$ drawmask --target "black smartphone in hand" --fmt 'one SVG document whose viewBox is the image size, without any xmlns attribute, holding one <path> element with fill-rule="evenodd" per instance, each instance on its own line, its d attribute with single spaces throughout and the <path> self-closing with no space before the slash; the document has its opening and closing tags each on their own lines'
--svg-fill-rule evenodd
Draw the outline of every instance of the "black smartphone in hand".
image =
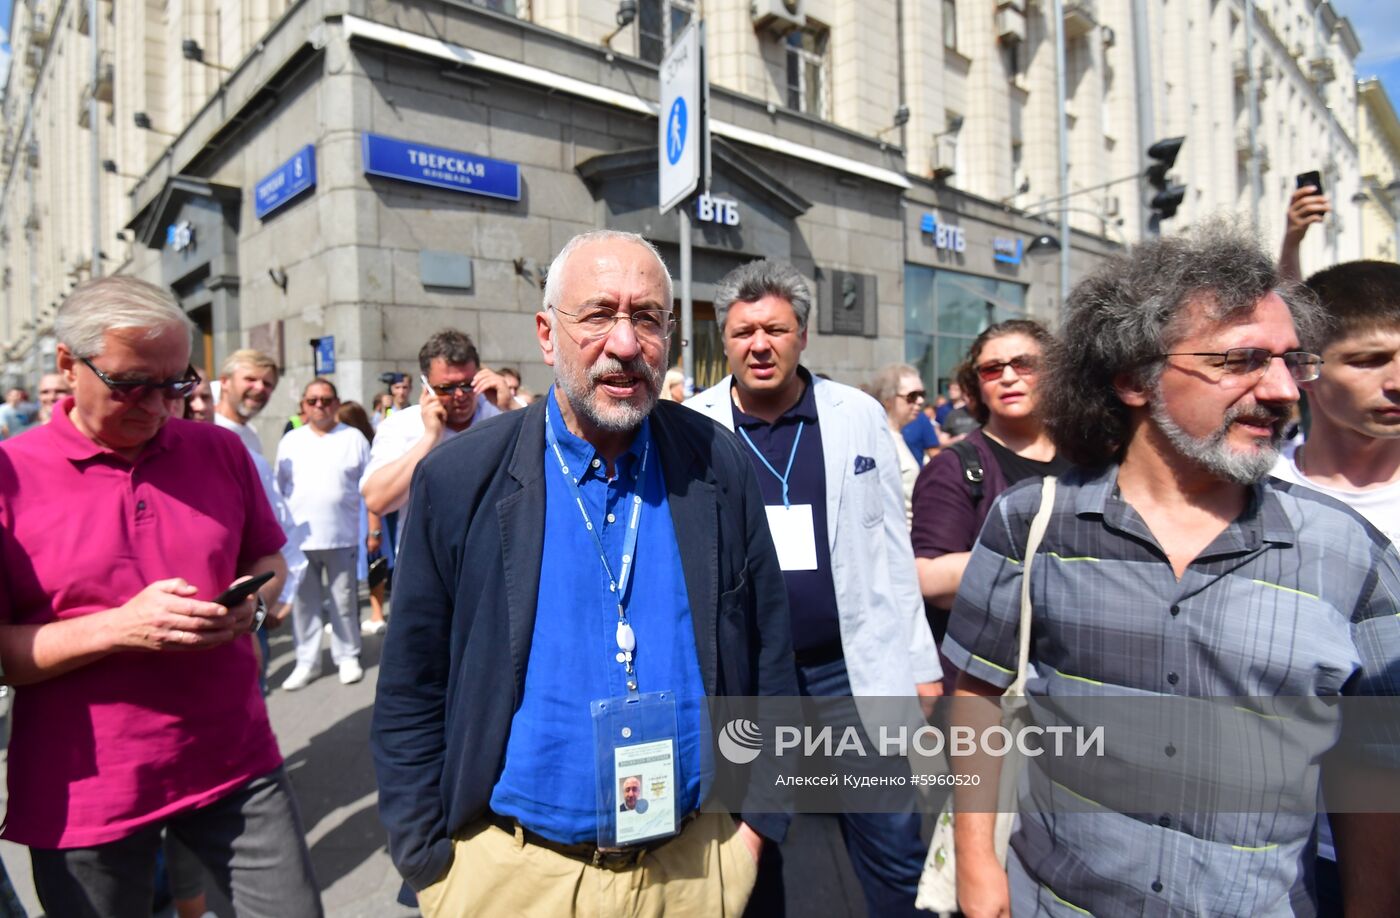
<svg viewBox="0 0 1400 918">
<path fill-rule="evenodd" d="M 1323 189 L 1319 171 L 1314 170 L 1297 175 L 1296 180 L 1298 189 L 1309 187 L 1315 188 L 1315 194 L 1321 194 Z"/>
<path fill-rule="evenodd" d="M 218 604 L 230 608 L 240 603 L 254 593 L 274 577 L 274 572 L 268 571 L 236 584 L 230 587 L 212 601 Z"/>
</svg>

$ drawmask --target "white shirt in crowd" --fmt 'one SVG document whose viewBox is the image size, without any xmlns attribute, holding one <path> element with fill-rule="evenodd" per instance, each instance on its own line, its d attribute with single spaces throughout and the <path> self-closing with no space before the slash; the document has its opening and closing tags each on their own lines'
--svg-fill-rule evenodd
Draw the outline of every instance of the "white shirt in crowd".
<svg viewBox="0 0 1400 918">
<path fill-rule="evenodd" d="M 360 494 L 357 486 L 369 459 L 369 445 L 360 430 L 338 423 L 330 432 L 319 436 L 309 424 L 288 432 L 279 443 L 276 466 L 278 488 L 286 500 L 296 522 L 307 526 L 309 531 L 301 547 L 305 551 L 347 548 L 358 545 Z"/>
<path fill-rule="evenodd" d="M 1331 487 L 1308 479 L 1296 463 L 1296 453 L 1289 455 L 1281 455 L 1271 473 L 1275 477 L 1311 488 L 1338 500 L 1360 513 L 1374 526 L 1394 542 L 1400 537 L 1400 482 L 1376 488 L 1361 491 Z"/>
<path fill-rule="evenodd" d="M 368 464 L 359 482 L 362 488 L 374 472 L 404 456 L 426 433 L 420 405 L 413 405 L 404 409 L 394 411 L 382 420 L 376 432 Z M 472 421 L 473 425 L 502 413 L 499 409 L 487 399 L 478 396 Z M 465 432 L 457 431 L 444 427 L 438 446 Z M 385 509 L 386 514 L 400 509 L 408 503 L 408 493 Z"/>
<path fill-rule="evenodd" d="M 900 432 L 891 429 L 890 433 L 899 465 L 901 481 L 903 492 L 907 526 L 912 526 L 912 492 L 920 470 L 918 461 Z"/>
<path fill-rule="evenodd" d="M 264 450 L 261 440 L 251 426 L 245 423 L 241 424 L 230 420 L 216 410 L 214 414 L 214 422 L 219 426 L 232 431 L 237 434 L 249 451 L 256 455 L 262 455 Z"/>
<path fill-rule="evenodd" d="M 291 603 L 294 599 L 309 563 L 301 547 L 307 533 L 307 526 L 296 522 L 285 500 L 278 490 L 273 470 L 266 458 L 259 453 L 249 450 L 260 480 L 276 518 L 287 539 L 280 553 L 288 565 L 288 574 L 278 599 L 278 603 Z"/>
<path fill-rule="evenodd" d="M 278 523 L 287 539 L 280 552 L 288 566 L 288 574 L 278 599 L 278 603 L 290 603 L 294 598 L 307 567 L 307 559 L 301 547 L 306 535 L 307 527 L 296 523 L 285 500 L 279 491 L 271 465 L 263 455 L 260 447 L 247 449 L 256 469 L 260 482 Z M 219 426 L 232 430 L 235 425 L 216 413 L 215 418 Z M 249 446 L 245 439 L 244 446 Z"/>
</svg>

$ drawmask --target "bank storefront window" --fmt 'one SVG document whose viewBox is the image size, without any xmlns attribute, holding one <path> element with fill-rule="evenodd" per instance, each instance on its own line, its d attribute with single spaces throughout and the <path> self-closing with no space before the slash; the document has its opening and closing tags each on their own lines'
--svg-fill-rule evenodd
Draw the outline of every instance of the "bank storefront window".
<svg viewBox="0 0 1400 918">
<path fill-rule="evenodd" d="M 1026 316 L 1026 285 L 912 264 L 905 264 L 905 360 L 918 370 L 929 393 L 943 392 L 977 334 L 995 322 Z"/>
</svg>

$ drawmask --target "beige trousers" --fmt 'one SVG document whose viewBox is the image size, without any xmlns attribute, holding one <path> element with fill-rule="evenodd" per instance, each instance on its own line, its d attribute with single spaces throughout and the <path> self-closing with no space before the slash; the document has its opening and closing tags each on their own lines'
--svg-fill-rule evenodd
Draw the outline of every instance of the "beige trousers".
<svg viewBox="0 0 1400 918">
<path fill-rule="evenodd" d="M 741 838 L 731 815 L 702 812 L 669 842 L 642 855 L 638 863 L 621 869 L 598 867 L 525 841 L 519 829 L 513 834 L 484 821 L 473 825 L 454 841 L 454 860 L 446 876 L 417 894 L 424 918 L 456 918 L 460 916 L 586 916 L 590 918 L 644 918 L 663 916 L 739 917 L 743 911 L 757 877 L 757 864 Z"/>
</svg>

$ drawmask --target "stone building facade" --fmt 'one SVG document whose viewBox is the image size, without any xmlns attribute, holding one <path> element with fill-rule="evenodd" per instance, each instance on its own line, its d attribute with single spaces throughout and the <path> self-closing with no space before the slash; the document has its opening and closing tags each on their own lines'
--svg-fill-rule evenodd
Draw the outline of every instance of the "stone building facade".
<svg viewBox="0 0 1400 918">
<path fill-rule="evenodd" d="M 636 20 L 619 29 L 615 0 L 99 0 L 91 23 L 88 0 L 16 0 L 11 31 L 14 60 L 0 107 L 0 332 L 6 380 L 32 380 L 52 359 L 51 315 L 72 286 L 91 274 L 95 238 L 100 272 L 128 271 L 171 285 L 204 333 L 195 361 L 211 367 L 246 343 L 274 351 L 288 371 L 265 424 L 276 427 L 313 371 L 312 339 L 324 339 L 347 397 L 369 398 L 383 370 L 411 368 L 418 345 L 433 329 L 452 324 L 473 334 L 489 366 L 519 366 L 532 389 L 548 384 L 530 331 L 544 270 L 564 239 L 604 225 L 643 232 L 677 268 L 678 219 L 656 211 L 656 63 L 668 39 L 700 12 L 692 0 L 639 0 Z M 947 380 L 958 352 L 985 323 L 1020 314 L 1053 321 L 1059 307 L 1057 263 L 1030 256 L 1028 241 L 1053 228 L 1057 154 L 1053 20 L 1044 1 L 720 0 L 704 5 L 714 142 L 711 196 L 738 214 L 738 224 L 696 222 L 694 272 L 698 384 L 710 383 L 722 369 L 710 304 L 715 280 L 732 265 L 764 254 L 792 258 L 816 286 L 818 305 L 808 362 L 839 379 L 858 383 L 884 363 L 907 359 L 920 365 L 930 388 Z M 1357 184 L 1356 140 L 1323 106 L 1353 104 L 1350 27 L 1315 0 L 1260 0 L 1256 14 L 1267 58 L 1265 135 L 1257 148 L 1240 148 L 1240 1 L 1152 0 L 1155 136 L 1188 135 L 1176 170 L 1191 189 L 1176 226 L 1220 208 L 1248 209 L 1245 163 L 1268 149 L 1263 227 L 1278 227 L 1293 171 L 1324 169 L 1336 200 Z M 1141 169 L 1128 0 L 1067 3 L 1071 189 L 1082 189 Z M 1072 278 L 1139 233 L 1140 190 L 1135 182 L 1073 198 Z M 490 165 L 494 176 L 519 182 L 518 199 L 464 191 L 459 182 L 372 168 L 370 153 L 413 157 L 409 151 Z M 1342 207 L 1332 226 L 1310 238 L 1305 265 L 1359 251 L 1358 221 Z M 1183 41 L 1210 50 L 1209 64 L 1170 56 Z M 1312 64 L 1320 53 L 1334 62 L 1331 80 Z M 1306 54 L 1293 55 L 1293 35 L 1307 37 Z"/>
<path fill-rule="evenodd" d="M 1358 92 L 1361 102 L 1358 118 L 1359 141 L 1362 178 L 1360 191 L 1352 200 L 1359 210 L 1364 257 L 1392 261 L 1400 260 L 1400 120 L 1378 79 L 1360 81 Z"/>
</svg>

